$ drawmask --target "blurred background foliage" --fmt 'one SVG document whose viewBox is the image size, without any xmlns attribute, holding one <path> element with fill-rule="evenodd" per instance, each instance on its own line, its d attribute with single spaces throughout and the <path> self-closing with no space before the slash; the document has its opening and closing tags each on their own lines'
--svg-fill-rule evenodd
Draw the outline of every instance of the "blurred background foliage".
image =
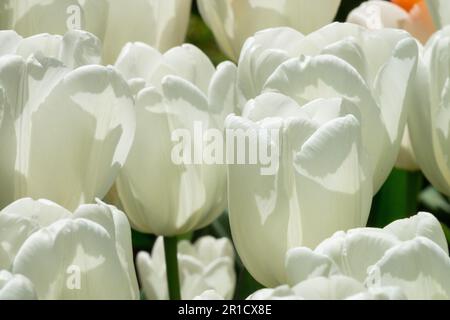
<svg viewBox="0 0 450 320">
<path fill-rule="evenodd" d="M 433 213 L 441 222 L 450 244 L 450 208 L 449 199 L 438 192 L 427 182 L 421 172 L 410 172 L 394 169 L 384 185 L 374 198 L 368 224 L 371 227 L 383 227 L 395 220 L 405 218 L 415 214 L 419 211 L 425 211 Z M 204 23 L 199 14 L 194 0 L 190 23 L 186 42 L 194 44 L 205 52 L 215 65 L 228 59 L 220 51 L 215 41 L 212 33 Z M 263 287 L 256 282 L 246 270 L 236 254 L 236 267 L 237 281 L 235 299 L 245 299 L 248 295 Z M 193 241 L 204 235 L 211 235 L 218 238 L 223 237 L 231 237 L 227 211 L 221 217 L 208 227 L 180 237 Z M 133 231 L 133 245 L 135 252 L 143 250 L 150 251 L 155 240 L 154 236 L 141 234 Z M 344 22 L 349 12 L 361 4 L 364 0 L 342 0 L 340 8 L 336 17 L 336 21 Z"/>
</svg>

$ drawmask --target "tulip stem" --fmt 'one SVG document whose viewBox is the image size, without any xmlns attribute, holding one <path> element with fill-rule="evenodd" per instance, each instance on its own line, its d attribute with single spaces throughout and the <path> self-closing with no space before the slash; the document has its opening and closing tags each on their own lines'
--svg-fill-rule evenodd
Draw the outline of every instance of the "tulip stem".
<svg viewBox="0 0 450 320">
<path fill-rule="evenodd" d="M 164 245 L 166 266 L 167 280 L 169 295 L 170 300 L 181 300 L 180 288 L 179 273 L 178 268 L 177 249 L 177 245 L 178 241 L 176 236 L 172 237 L 164 237 Z"/>
</svg>

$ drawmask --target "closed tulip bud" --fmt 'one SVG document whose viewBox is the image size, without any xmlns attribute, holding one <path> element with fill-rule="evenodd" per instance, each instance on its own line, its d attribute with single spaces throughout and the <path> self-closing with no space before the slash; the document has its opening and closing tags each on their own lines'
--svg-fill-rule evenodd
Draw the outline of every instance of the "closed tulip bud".
<svg viewBox="0 0 450 320">
<path fill-rule="evenodd" d="M 145 0 L 131 0 L 125 7 L 122 0 L 4 0 L 3 8 L 0 13 L 0 29 L 13 29 L 23 36 L 30 36 L 41 33 L 63 34 L 71 30 L 86 30 L 96 35 L 103 44 L 103 59 L 105 64 L 113 64 L 123 45 L 130 41 L 141 41 L 165 51 L 170 48 L 183 43 L 187 30 L 191 8 L 191 0 L 167 0 L 163 1 Z"/>
<path fill-rule="evenodd" d="M 340 4 L 341 0 L 324 0 L 320 1 L 298 0 L 275 1 L 259 0 L 242 0 L 238 1 L 228 0 L 197 0 L 200 12 L 207 25 L 211 28 L 218 43 L 224 53 L 234 61 L 238 60 L 241 48 L 247 38 L 251 36 L 258 31 L 265 29 L 274 27 L 287 26 L 297 30 L 305 34 L 312 32 L 329 23 L 334 19 Z"/>
<path fill-rule="evenodd" d="M 304 247 L 294 248 L 287 253 L 285 265 L 287 274 L 287 285 L 274 289 L 265 289 L 257 292 L 249 298 L 254 299 L 279 299 L 283 298 L 318 299 L 432 299 L 450 299 L 450 261 L 446 239 L 438 220 L 429 213 L 420 213 L 412 218 L 395 221 L 383 229 L 369 228 L 352 229 L 346 232 L 339 232 L 324 241 L 313 250 Z"/>
<path fill-rule="evenodd" d="M 447 158 L 450 152 L 449 145 L 449 135 L 448 130 L 450 115 L 449 109 L 450 93 L 450 77 L 449 58 L 450 26 L 436 33 L 427 44 L 422 52 L 416 79 L 416 88 L 408 123 L 413 148 L 417 162 L 428 179 L 436 189 L 445 194 L 450 196 L 450 164 Z"/>
<path fill-rule="evenodd" d="M 234 268 L 234 251 L 231 242 L 227 239 L 215 239 L 211 237 L 202 237 L 193 244 L 186 241 L 181 241 L 178 245 L 178 258 L 181 292 L 182 299 L 191 300 L 202 293 L 207 290 L 214 291 L 216 298 L 219 296 L 229 300 L 233 297 L 236 279 Z M 159 237 L 154 246 L 151 256 L 145 252 L 140 252 L 137 257 L 137 267 L 139 272 L 139 276 L 147 299 L 152 300 L 168 300 L 169 298 L 166 280 L 166 272 L 164 248 L 162 237 Z"/>
<path fill-rule="evenodd" d="M 25 277 L 21 275 L 14 275 L 9 272 L 5 270 L 0 270 L 0 300 L 36 300 L 36 295 L 32 283 Z"/>
<path fill-rule="evenodd" d="M 20 274 L 29 279 L 34 286 L 38 299 L 53 299 L 139 299 L 139 293 L 132 255 L 131 230 L 125 215 L 114 207 L 105 205 L 99 201 L 97 205 L 82 205 L 73 214 L 55 203 L 45 200 L 20 199 L 0 212 L 0 230 L 8 230 L 0 234 L 1 245 L 0 252 L 0 267 L 9 269 L 15 274 Z"/>
<path fill-rule="evenodd" d="M 294 100 L 278 93 L 266 93 L 249 102 L 244 110 L 243 117 L 229 116 L 226 122 L 227 130 L 246 133 L 253 142 L 245 145 L 245 154 L 253 154 L 255 145 L 260 148 L 257 152 L 270 155 L 271 162 L 263 163 L 261 155 L 255 163 L 233 163 L 228 165 L 228 182 L 230 222 L 234 243 L 243 263 L 256 280 L 267 286 L 275 286 L 286 282 L 284 263 L 285 254 L 290 248 L 298 246 L 315 246 L 338 230 L 364 226 L 368 218 L 372 196 L 372 171 L 361 141 L 360 114 L 357 106 L 345 99 L 315 99 L 301 106 Z M 340 78 L 333 66 L 341 63 L 340 59 L 328 57 L 316 57 L 300 64 L 308 76 L 303 81 L 315 81 L 316 68 L 321 68 Z M 349 76 L 344 77 L 349 84 L 356 87 Z M 303 87 L 298 86 L 298 92 L 302 92 Z M 269 146 L 268 150 L 260 146 Z"/>
<path fill-rule="evenodd" d="M 0 209 L 21 197 L 47 198 L 73 211 L 81 204 L 92 202 L 96 197 L 103 198 L 110 188 L 127 157 L 133 140 L 135 128 L 135 117 L 133 97 L 127 83 L 114 68 L 86 64 L 94 63 L 98 42 L 93 36 L 83 32 L 70 32 L 63 37 L 43 35 L 23 39 L 12 31 L 0 32 L 0 40 L 7 39 L 0 46 L 5 54 L 0 56 L 0 147 L 3 155 L 0 160 Z"/>
<path fill-rule="evenodd" d="M 263 30 L 247 40 L 243 48 L 238 67 L 238 86 L 246 100 L 255 98 L 259 94 L 267 92 L 276 92 L 289 96 L 300 105 L 315 98 L 344 98 L 356 102 L 361 114 L 362 140 L 374 167 L 373 186 L 374 194 L 378 191 L 389 175 L 396 162 L 404 132 L 411 98 L 410 93 L 412 89 L 418 56 L 418 48 L 415 40 L 404 31 L 389 29 L 370 31 L 352 24 L 334 23 L 306 36 L 288 28 L 282 28 Z M 323 55 L 320 63 L 304 63 L 306 57 L 311 57 Z M 335 63 L 333 58 L 340 58 L 341 62 Z"/>
<path fill-rule="evenodd" d="M 128 159 L 117 181 L 117 190 L 121 201 L 133 227 L 142 232 L 168 236 L 182 234 L 208 225 L 222 213 L 226 206 L 226 167 L 219 161 L 206 162 L 203 156 L 207 143 L 204 135 L 212 131 L 221 135 L 224 119 L 235 108 L 237 96 L 235 88 L 236 68 L 232 63 L 226 62 L 215 68 L 205 54 L 191 44 L 174 48 L 163 54 L 143 43 L 127 44 L 116 63 L 117 68 L 128 80 L 136 95 L 137 130 L 134 142 Z M 223 148 L 217 151 L 221 153 Z"/>
</svg>

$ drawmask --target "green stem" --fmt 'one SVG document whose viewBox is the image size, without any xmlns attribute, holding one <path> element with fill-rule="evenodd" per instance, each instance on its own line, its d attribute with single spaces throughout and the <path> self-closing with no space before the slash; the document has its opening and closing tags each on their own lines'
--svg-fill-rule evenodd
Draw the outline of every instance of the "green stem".
<svg viewBox="0 0 450 320">
<path fill-rule="evenodd" d="M 164 245 L 166 265 L 167 280 L 169 295 L 170 300 L 181 300 L 179 276 L 177 254 L 177 236 L 173 237 L 164 237 Z"/>
</svg>

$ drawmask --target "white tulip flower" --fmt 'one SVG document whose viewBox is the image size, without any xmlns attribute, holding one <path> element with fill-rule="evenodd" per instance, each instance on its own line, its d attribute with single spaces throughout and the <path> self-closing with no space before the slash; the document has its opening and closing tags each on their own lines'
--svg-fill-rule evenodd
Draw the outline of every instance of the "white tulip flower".
<svg viewBox="0 0 450 320">
<path fill-rule="evenodd" d="M 274 27 L 287 26 L 297 30 L 305 34 L 312 32 L 329 23 L 334 19 L 340 4 L 342 0 L 323 0 L 319 1 L 301 0 L 280 0 L 276 1 L 266 0 L 241 0 L 237 1 L 229 0 L 197 0 L 200 12 L 207 25 L 211 28 L 218 43 L 224 53 L 234 61 L 238 60 L 241 49 L 246 39 L 261 30 Z"/>
<path fill-rule="evenodd" d="M 362 145 L 359 108 L 348 100 L 339 98 L 327 99 L 315 99 L 301 106 L 294 100 L 277 93 L 266 93 L 249 102 L 244 110 L 243 117 L 228 116 L 226 127 L 235 131 L 254 133 L 258 145 L 272 145 L 271 155 L 275 157 L 273 174 L 263 174 L 265 165 L 260 162 L 253 164 L 228 164 L 228 184 L 230 224 L 235 246 L 244 264 L 254 278 L 264 285 L 272 287 L 286 282 L 284 258 L 288 249 L 299 246 L 315 246 L 338 230 L 365 226 L 369 215 L 372 196 L 372 170 Z M 334 57 L 324 56 L 311 59 L 300 63 L 307 77 L 303 80 L 315 82 L 316 69 L 325 70 L 336 77 L 344 77 L 348 85 L 359 91 L 358 81 L 352 82 L 354 77 L 344 62 Z M 279 137 L 267 136 L 266 129 L 277 130 Z M 252 152 L 252 146 L 246 146 L 248 154 Z M 302 93 L 303 87 L 299 85 L 297 90 Z"/>
<path fill-rule="evenodd" d="M 416 42 L 406 31 L 389 29 L 371 31 L 353 24 L 334 23 L 306 36 L 292 29 L 280 28 L 264 30 L 247 40 L 243 48 L 238 67 L 238 85 L 246 100 L 254 98 L 263 92 L 278 92 L 293 98 L 300 106 L 316 98 L 345 98 L 354 102 L 360 108 L 363 145 L 367 150 L 374 168 L 373 187 L 375 194 L 386 180 L 395 164 L 404 132 L 410 101 L 410 92 L 417 63 L 418 51 Z M 315 56 L 324 56 L 319 63 L 306 63 L 304 57 Z M 347 62 L 334 62 L 334 56 Z"/>
<path fill-rule="evenodd" d="M 125 215 L 114 207 L 102 203 L 80 206 L 73 214 L 62 207 L 47 200 L 34 201 L 28 198 L 19 200 L 2 210 L 0 216 L 0 267 L 11 270 L 15 274 L 20 274 L 29 279 L 34 286 L 38 299 L 139 299 L 139 293 L 132 255 L 131 230 Z"/>
<path fill-rule="evenodd" d="M 0 40 L 5 39 L 0 45 L 4 54 L 0 56 L 0 147 L 2 154 L 0 161 L 0 209 L 21 197 L 47 198 L 73 211 L 81 204 L 92 202 L 96 197 L 103 198 L 110 188 L 127 157 L 133 141 L 135 126 L 135 116 L 133 96 L 127 83 L 112 66 L 86 65 L 95 62 L 98 42 L 93 36 L 82 32 L 70 32 L 63 37 L 43 35 L 23 39 L 10 31 L 0 31 Z"/>
<path fill-rule="evenodd" d="M 103 44 L 103 59 L 106 64 L 113 64 L 123 46 L 130 41 L 140 41 L 156 47 L 163 51 L 183 43 L 187 30 L 191 10 L 191 0 L 129 0 L 126 5 L 120 0 L 5 0 L 0 15 L 0 29 L 13 29 L 23 36 L 30 36 L 41 33 L 63 34 L 71 30 L 86 30 L 96 35 Z"/>
<path fill-rule="evenodd" d="M 9 272 L 5 270 L 0 270 L 0 300 L 36 300 L 36 294 L 34 290 L 33 284 L 25 277 L 21 275 L 14 275 Z"/>
<path fill-rule="evenodd" d="M 236 278 L 234 267 L 234 251 L 231 243 L 227 238 L 217 239 L 207 236 L 199 239 L 193 244 L 185 240 L 178 243 L 178 258 L 181 292 L 182 299 L 187 300 L 191 300 L 207 291 L 208 295 L 203 298 L 220 297 L 228 300 L 232 298 L 234 293 Z M 148 300 L 169 300 L 166 276 L 166 270 L 163 238 L 159 236 L 153 248 L 151 256 L 145 252 L 139 252 L 136 263 L 145 295 Z"/>
<path fill-rule="evenodd" d="M 186 153 L 196 154 L 206 148 L 207 142 L 202 140 L 202 134 L 210 129 L 222 131 L 225 117 L 232 112 L 237 103 L 236 84 L 236 68 L 231 62 L 226 62 L 215 68 L 206 55 L 197 48 L 188 44 L 174 48 L 163 54 L 141 42 L 125 46 L 116 64 L 117 69 L 124 75 L 137 95 L 136 100 L 137 125 L 135 139 L 128 159 L 116 183 L 119 196 L 133 227 L 142 232 L 168 236 L 182 234 L 206 226 L 218 217 L 226 207 L 226 167 L 219 162 L 209 163 L 200 159 L 177 162 L 173 154 L 174 148 L 189 141 L 193 144 L 186 147 Z M 180 142 L 177 133 L 188 137 Z M 196 138 L 200 126 L 200 142 Z"/>
<path fill-rule="evenodd" d="M 449 146 L 450 96 L 450 46 L 450 25 L 436 33 L 429 41 L 422 52 L 417 74 L 415 95 L 408 121 L 409 131 L 414 152 L 416 156 L 417 162 L 427 178 L 435 188 L 446 195 L 450 195 L 450 177 Z"/>
<path fill-rule="evenodd" d="M 313 250 L 304 247 L 294 248 L 287 253 L 285 266 L 287 274 L 286 285 L 273 289 L 265 289 L 257 292 L 249 298 L 254 299 L 366 299 L 450 299 L 450 261 L 446 239 L 438 220 L 429 213 L 421 213 L 411 218 L 396 221 L 382 229 L 370 228 L 353 229 L 346 232 L 339 232 L 324 241 Z"/>
</svg>

